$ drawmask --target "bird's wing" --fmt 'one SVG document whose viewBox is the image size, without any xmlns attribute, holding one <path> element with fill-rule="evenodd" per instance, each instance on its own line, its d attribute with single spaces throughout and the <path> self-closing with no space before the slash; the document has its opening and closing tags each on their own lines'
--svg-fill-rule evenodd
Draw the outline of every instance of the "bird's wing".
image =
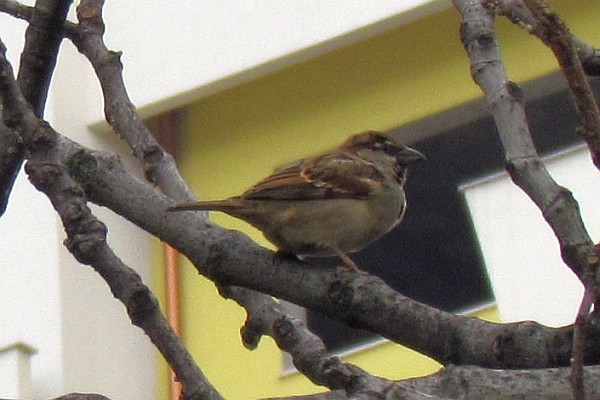
<svg viewBox="0 0 600 400">
<path fill-rule="evenodd" d="M 284 166 L 268 177 L 260 181 L 241 196 L 248 199 L 293 200 L 314 200 L 344 198 L 353 198 L 362 199 L 367 198 L 372 191 L 375 184 L 371 178 L 379 174 L 376 168 L 370 163 L 350 153 L 344 152 L 337 152 L 314 158 L 307 159 Z"/>
</svg>

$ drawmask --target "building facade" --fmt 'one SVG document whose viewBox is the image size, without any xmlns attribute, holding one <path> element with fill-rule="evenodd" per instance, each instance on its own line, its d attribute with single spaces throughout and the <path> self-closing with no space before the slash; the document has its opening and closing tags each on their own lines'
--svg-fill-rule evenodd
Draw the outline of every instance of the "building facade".
<svg viewBox="0 0 600 400">
<path fill-rule="evenodd" d="M 467 56 L 459 40 L 460 15 L 445 1 L 305 1 L 269 2 L 157 2 L 142 7 L 132 2 L 106 2 L 106 43 L 110 48 L 123 51 L 124 72 L 130 95 L 151 126 L 158 115 L 177 113 L 176 157 L 183 176 L 200 198 L 218 198 L 239 193 L 280 164 L 336 145 L 350 134 L 375 127 L 440 154 L 423 168 L 443 168 L 442 154 L 476 140 L 465 133 L 480 132 L 487 139 L 486 111 L 478 88 L 471 81 Z M 0 280 L 2 301 L 0 343 L 7 371 L 30 371 L 30 376 L 1 374 L 0 396 L 47 398 L 70 392 L 99 392 L 113 399 L 167 399 L 169 376 L 165 365 L 142 332 L 130 324 L 124 309 L 93 270 L 78 264 L 62 245 L 65 233 L 45 196 L 33 190 L 22 172 L 6 215 L 1 218 Z M 554 326 L 570 322 L 581 290 L 557 257 L 558 245 L 540 221 L 541 216 L 511 184 L 496 163 L 483 163 L 480 169 L 455 174 L 450 188 L 469 225 L 476 265 L 464 273 L 459 259 L 445 270 L 395 271 L 402 292 L 456 312 L 473 313 L 492 320 L 536 319 Z M 182 337 L 208 377 L 228 400 L 308 393 L 321 390 L 295 371 L 270 339 L 264 339 L 253 353 L 244 348 L 238 335 L 245 313 L 236 305 L 219 297 L 212 283 L 199 276 L 194 268 L 182 260 L 180 282 Z M 68 41 L 63 42 L 45 116 L 58 131 L 87 146 L 120 153 L 132 170 L 140 170 L 122 142 L 109 132 L 103 120 L 102 96 L 91 67 Z M 499 37 L 510 76 L 541 102 L 562 90 L 552 53 L 534 38 L 499 17 Z M 405 348 L 374 337 L 358 336 L 334 350 L 372 373 L 395 379 L 434 372 L 440 365 Z M 160 297 L 164 297 L 162 244 L 108 210 L 93 209 L 109 228 L 109 242 L 128 265 L 137 270 Z M 573 185 L 587 221 L 598 220 L 588 202 L 596 197 L 584 180 L 595 178 L 586 153 L 567 137 L 557 144 L 541 145 L 550 158 L 549 165 L 566 186 Z M 560 0 L 553 3 L 575 34 L 590 43 L 600 43 L 599 6 L 595 1 Z M 24 23 L 1 15 L 2 35 L 14 65 L 18 65 Z M 216 214 L 215 221 L 248 233 L 262 245 L 269 246 L 259 233 L 238 221 Z M 412 236 L 411 248 L 430 246 L 436 233 L 434 228 L 417 236 L 400 231 L 398 241 Z M 548 268 L 546 284 L 533 289 L 527 279 L 532 267 Z M 554 114 L 566 121 L 569 110 L 558 101 Z M 328 323 L 308 314 L 307 320 L 326 331 Z M 416 186 L 408 194 L 411 219 L 411 196 L 427 192 Z M 464 293 L 460 301 L 438 293 Z M 473 270 L 476 274 L 479 290 L 471 291 Z M 553 292 L 557 303 L 539 302 Z M 490 159 L 502 160 L 492 146 Z M 571 170 L 585 170 L 575 178 Z M 374 259 L 367 251 L 365 264 Z M 420 224 L 407 222 L 406 230 Z"/>
</svg>

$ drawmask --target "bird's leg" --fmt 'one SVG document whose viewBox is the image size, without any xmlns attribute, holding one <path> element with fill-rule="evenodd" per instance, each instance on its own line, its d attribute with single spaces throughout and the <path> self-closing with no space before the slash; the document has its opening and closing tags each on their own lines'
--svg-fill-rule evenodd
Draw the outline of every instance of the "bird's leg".
<svg viewBox="0 0 600 400">
<path fill-rule="evenodd" d="M 340 249 L 335 246 L 331 245 L 327 247 L 329 247 L 344 263 L 348 271 L 350 271 L 360 273 L 364 273 L 363 271 L 359 269 L 355 262 L 344 252 Z"/>
<path fill-rule="evenodd" d="M 291 261 L 298 261 L 299 257 L 296 255 L 292 253 L 284 251 L 278 249 L 274 254 L 273 261 L 274 263 L 278 261 L 286 260 Z"/>
</svg>

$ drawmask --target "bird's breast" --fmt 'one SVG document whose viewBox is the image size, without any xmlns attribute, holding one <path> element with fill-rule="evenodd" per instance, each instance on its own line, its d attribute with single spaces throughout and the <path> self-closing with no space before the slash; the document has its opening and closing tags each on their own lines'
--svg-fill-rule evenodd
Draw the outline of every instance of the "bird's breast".
<svg viewBox="0 0 600 400">
<path fill-rule="evenodd" d="M 264 221 L 263 226 L 256 226 L 264 232 L 265 237 L 283 251 L 300 255 L 326 256 L 333 255 L 329 246 L 334 246 L 346 252 L 357 252 L 382 236 L 395 226 L 403 216 L 405 202 L 403 190 L 398 185 L 398 190 L 383 190 L 366 199 L 339 199 L 281 202 L 278 208 L 278 212 L 268 221 Z"/>
</svg>

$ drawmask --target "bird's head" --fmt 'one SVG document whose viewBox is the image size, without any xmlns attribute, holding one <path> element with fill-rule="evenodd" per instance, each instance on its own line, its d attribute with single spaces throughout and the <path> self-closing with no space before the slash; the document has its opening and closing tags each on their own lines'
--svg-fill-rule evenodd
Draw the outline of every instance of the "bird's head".
<svg viewBox="0 0 600 400">
<path fill-rule="evenodd" d="M 407 173 L 407 166 L 415 162 L 426 159 L 424 155 L 416 150 L 400 143 L 390 136 L 375 130 L 370 130 L 352 136 L 343 143 L 341 147 L 345 150 L 351 152 L 372 163 L 378 167 L 392 167 L 400 184 L 404 183 Z"/>
</svg>

